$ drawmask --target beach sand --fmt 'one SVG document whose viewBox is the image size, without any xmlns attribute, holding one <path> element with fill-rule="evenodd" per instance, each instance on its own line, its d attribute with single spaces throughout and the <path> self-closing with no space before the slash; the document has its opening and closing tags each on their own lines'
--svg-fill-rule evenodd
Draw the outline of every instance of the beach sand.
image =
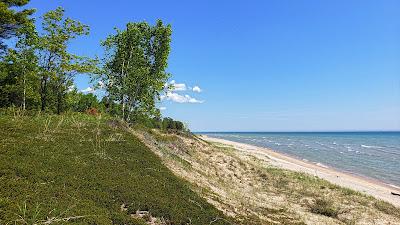
<svg viewBox="0 0 400 225">
<path fill-rule="evenodd" d="M 327 167 L 321 164 L 315 164 L 297 159 L 275 151 L 270 149 L 222 139 L 214 138 L 204 135 L 199 135 L 200 138 L 206 141 L 218 143 L 223 145 L 227 145 L 232 147 L 239 151 L 245 152 L 261 159 L 266 160 L 273 165 L 277 167 L 294 171 L 306 173 L 326 180 L 337 185 L 355 190 L 360 192 L 388 202 L 400 208 L 400 196 L 393 195 L 392 193 L 400 193 L 400 188 L 386 184 L 382 182 L 343 172 Z"/>
</svg>

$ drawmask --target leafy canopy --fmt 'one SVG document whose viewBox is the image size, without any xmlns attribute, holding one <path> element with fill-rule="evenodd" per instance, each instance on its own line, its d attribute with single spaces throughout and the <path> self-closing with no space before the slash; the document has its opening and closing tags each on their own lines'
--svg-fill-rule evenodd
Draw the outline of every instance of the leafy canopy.
<svg viewBox="0 0 400 225">
<path fill-rule="evenodd" d="M 29 16 L 33 14 L 35 10 L 31 9 L 26 9 L 21 11 L 17 11 L 13 8 L 23 6 L 27 4 L 30 0 L 1 0 L 0 3 L 0 52 L 4 52 L 6 45 L 4 44 L 4 40 L 13 37 L 21 26 L 30 21 Z"/>
<path fill-rule="evenodd" d="M 156 115 L 160 112 L 156 109 L 155 104 L 159 99 L 160 94 L 164 89 L 164 85 L 170 75 L 166 71 L 168 58 L 170 50 L 171 32 L 171 25 L 165 25 L 159 19 L 154 27 L 145 22 L 133 23 L 127 23 L 125 30 L 118 30 L 116 34 L 110 36 L 102 43 L 106 50 L 105 68 L 105 73 L 102 78 L 108 93 L 111 101 L 117 101 L 121 103 L 122 107 L 121 111 L 122 117 L 126 120 L 134 120 L 134 117 L 141 114 Z"/>
</svg>

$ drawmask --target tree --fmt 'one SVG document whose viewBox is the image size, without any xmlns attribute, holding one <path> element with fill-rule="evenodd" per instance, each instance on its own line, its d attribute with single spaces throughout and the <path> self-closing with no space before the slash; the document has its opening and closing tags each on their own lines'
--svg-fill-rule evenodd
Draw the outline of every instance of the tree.
<svg viewBox="0 0 400 225">
<path fill-rule="evenodd" d="M 69 110 L 80 112 L 84 112 L 90 108 L 94 108 L 98 109 L 100 106 L 100 104 L 96 96 L 92 93 L 85 94 L 77 91 L 76 88 L 72 88 L 74 89 L 68 91 L 66 95 L 66 104 Z"/>
<path fill-rule="evenodd" d="M 38 38 L 35 26 L 33 20 L 24 24 L 17 32 L 18 40 L 15 51 L 16 53 L 15 63 L 19 68 L 19 70 L 17 78 L 22 90 L 22 107 L 24 111 L 26 108 L 27 96 L 37 102 L 38 96 L 38 82 L 39 80 L 37 75 L 38 71 L 37 62 L 37 57 L 35 54 L 35 46 Z"/>
<path fill-rule="evenodd" d="M 41 81 L 41 87 L 40 91 L 41 99 L 41 109 L 45 110 L 48 105 L 49 97 L 52 97 L 53 108 L 55 108 L 58 114 L 63 111 L 63 107 L 65 103 L 65 95 L 70 85 L 72 85 L 73 77 L 78 73 L 89 73 L 95 70 L 98 61 L 85 57 L 78 56 L 68 52 L 67 47 L 70 41 L 81 35 L 88 35 L 89 31 L 89 27 L 77 21 L 68 18 L 64 18 L 64 10 L 59 6 L 56 10 L 47 12 L 43 17 L 42 28 L 44 32 L 38 39 L 39 61 Z M 53 89 L 49 90 L 49 85 Z"/>
<path fill-rule="evenodd" d="M 20 7 L 26 5 L 30 0 L 1 0 L 0 3 L 0 52 L 4 52 L 6 45 L 4 44 L 4 40 L 8 39 L 14 36 L 19 28 L 30 20 L 29 16 L 34 13 L 35 10 L 31 9 L 26 9 L 18 12 L 11 8 L 14 7 Z"/>
<path fill-rule="evenodd" d="M 4 64 L 3 71 L 4 76 L 1 80 L 1 88 L 2 95 L 6 96 L 7 101 L 3 102 L 2 105 L 5 106 L 15 105 L 20 106 L 25 110 L 27 106 L 27 100 L 30 104 L 31 108 L 37 106 L 38 100 L 38 86 L 39 82 L 37 74 L 38 70 L 37 63 L 37 58 L 35 54 L 35 45 L 37 37 L 33 21 L 30 21 L 19 28 L 16 34 L 18 39 L 14 49 L 8 49 L 7 53 L 4 57 L 3 66 Z"/>
<path fill-rule="evenodd" d="M 119 101 L 122 107 L 121 114 L 124 120 L 134 120 L 135 116 L 140 115 L 155 115 L 160 112 L 155 107 L 156 100 L 159 100 L 160 93 L 164 90 L 164 85 L 170 75 L 165 71 L 170 50 L 171 30 L 170 24 L 165 26 L 159 19 L 154 27 L 145 22 L 135 23 L 128 23 L 125 30 L 117 31 L 117 34 L 109 36 L 102 44 L 105 46 L 107 57 L 105 61 L 105 76 L 102 78 L 104 82 L 111 101 Z"/>
<path fill-rule="evenodd" d="M 172 120 L 174 119 L 167 117 L 163 118 L 163 119 L 161 123 L 161 128 L 166 131 L 189 131 L 181 121 Z"/>
</svg>

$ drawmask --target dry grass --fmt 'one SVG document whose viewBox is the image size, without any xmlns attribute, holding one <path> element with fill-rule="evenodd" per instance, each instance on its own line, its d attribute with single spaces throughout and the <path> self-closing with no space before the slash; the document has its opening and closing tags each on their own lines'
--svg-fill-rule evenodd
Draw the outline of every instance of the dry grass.
<svg viewBox="0 0 400 225">
<path fill-rule="evenodd" d="M 164 160 L 164 162 L 174 173 L 190 182 L 195 190 L 227 215 L 235 217 L 243 224 L 400 224 L 400 210 L 389 204 L 364 195 L 358 192 L 348 189 L 339 187 L 324 180 L 302 173 L 289 171 L 274 167 L 265 159 L 260 159 L 248 153 L 236 151 L 230 146 L 206 142 L 195 137 L 183 137 L 171 134 L 162 134 L 155 131 L 151 133 L 137 130 L 133 132 Z"/>
</svg>

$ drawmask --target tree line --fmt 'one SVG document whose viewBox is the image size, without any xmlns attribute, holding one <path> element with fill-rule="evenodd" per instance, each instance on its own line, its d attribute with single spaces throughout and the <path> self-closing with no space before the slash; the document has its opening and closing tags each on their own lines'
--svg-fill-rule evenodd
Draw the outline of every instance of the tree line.
<svg viewBox="0 0 400 225">
<path fill-rule="evenodd" d="M 69 43 L 79 37 L 89 35 L 89 27 L 79 21 L 66 17 L 64 9 L 60 7 L 46 13 L 41 18 L 40 33 L 35 25 L 36 20 L 32 15 L 36 12 L 32 9 L 17 10 L 27 4 L 30 0 L 1 0 L 0 5 L 0 78 L 0 107 L 19 107 L 23 110 L 38 110 L 50 113 L 56 113 L 60 114 L 66 111 L 85 111 L 91 108 L 119 117 L 128 122 L 143 122 L 159 128 L 166 129 L 184 130 L 185 126 L 181 122 L 166 118 L 162 119 L 159 110 L 156 106 L 160 99 L 161 93 L 169 88 L 165 85 L 171 75 L 166 71 L 170 49 L 171 36 L 172 30 L 170 25 L 166 25 L 159 19 L 153 26 L 145 22 L 129 22 L 124 29 L 116 29 L 115 33 L 108 36 L 101 44 L 105 53 L 103 58 L 82 56 L 74 54 L 68 50 Z M 92 81 L 97 84 L 97 88 L 104 89 L 106 94 L 100 101 L 93 93 L 86 94 L 79 91 L 72 85 L 76 74 L 85 74 L 91 77 Z"/>
</svg>

